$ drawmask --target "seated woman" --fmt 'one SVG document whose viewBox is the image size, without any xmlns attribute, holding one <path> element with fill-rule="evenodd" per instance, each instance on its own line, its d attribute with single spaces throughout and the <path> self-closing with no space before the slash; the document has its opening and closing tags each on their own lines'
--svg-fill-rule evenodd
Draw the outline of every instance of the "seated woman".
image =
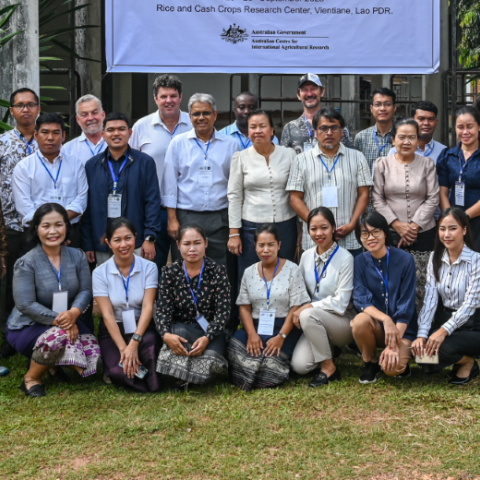
<svg viewBox="0 0 480 480">
<path fill-rule="evenodd" d="M 296 346 L 292 358 L 292 368 L 297 374 L 304 375 L 320 366 L 320 373 L 313 378 L 310 386 L 315 387 L 327 384 L 332 381 L 340 379 L 340 372 L 333 362 L 332 346 L 342 347 L 353 341 L 350 323 L 355 315 L 351 302 L 353 286 L 354 258 L 348 251 L 338 246 L 334 239 L 336 227 L 334 215 L 329 208 L 319 207 L 310 212 L 307 223 L 310 235 L 317 246 L 305 251 L 301 259 L 300 268 L 312 301 L 297 310 L 293 316 L 294 324 L 304 331 Z"/>
<path fill-rule="evenodd" d="M 38 397 L 45 397 L 45 389 L 42 383 L 42 377 L 49 369 L 56 378 L 63 380 L 66 374 L 54 368 L 62 365 L 72 367 L 83 377 L 95 374 L 100 357 L 100 349 L 96 339 L 81 321 L 81 315 L 87 308 L 92 299 L 91 276 L 86 255 L 80 250 L 64 246 L 64 242 L 68 240 L 71 227 L 67 212 L 62 206 L 56 203 L 47 203 L 37 209 L 30 224 L 31 238 L 39 243 L 36 247 L 18 260 L 15 265 L 13 283 L 13 292 L 15 306 L 8 320 L 6 335 L 9 343 L 20 353 L 30 359 L 30 366 L 20 387 L 27 396 Z"/>
<path fill-rule="evenodd" d="M 104 363 L 104 372 L 107 378 L 105 382 L 125 385 L 141 392 L 157 392 L 160 388 L 160 377 L 155 370 L 155 364 L 161 343 L 152 321 L 154 304 L 158 283 L 158 269 L 154 263 L 134 254 L 137 231 L 131 221 L 121 216 L 108 222 L 105 241 L 114 256 L 93 271 L 93 293 L 102 314 L 102 319 L 99 330 L 99 342 Z M 148 370 L 144 376 L 143 368 Z"/>
<path fill-rule="evenodd" d="M 217 375 L 227 371 L 227 362 L 225 358 L 225 342 L 224 329 L 230 314 L 230 287 L 224 267 L 217 264 L 205 255 L 208 242 L 203 227 L 194 223 L 183 226 L 179 232 L 177 244 L 183 260 L 178 260 L 169 266 L 163 267 L 157 299 L 157 310 L 155 320 L 158 331 L 164 342 L 157 361 L 157 372 L 177 378 L 177 387 L 185 387 L 188 383 L 205 384 Z"/>
<path fill-rule="evenodd" d="M 376 382 L 383 371 L 389 376 L 404 378 L 410 376 L 409 361 L 411 357 L 410 347 L 417 334 L 417 317 L 415 301 L 416 277 L 415 261 L 409 253 L 391 246 L 391 233 L 386 219 L 377 212 L 366 212 L 360 217 L 356 227 L 356 236 L 367 251 L 355 259 L 354 274 L 354 287 L 353 302 L 358 314 L 351 323 L 353 336 L 365 363 L 363 372 L 359 380 L 363 384 Z M 376 347 L 385 348 L 378 362 L 376 354 Z"/>
<path fill-rule="evenodd" d="M 240 292 L 236 302 L 240 307 L 240 317 L 244 328 L 237 331 L 231 340 L 227 349 L 232 383 L 247 391 L 257 388 L 278 387 L 288 379 L 290 370 L 290 359 L 302 331 L 293 326 L 293 314 L 298 307 L 310 301 L 299 267 L 294 263 L 278 257 L 281 246 L 278 229 L 274 224 L 259 226 L 255 233 L 255 246 L 260 261 L 246 269 L 241 283 Z"/>
<path fill-rule="evenodd" d="M 444 210 L 439 219 L 438 236 L 434 250 L 429 259 L 426 292 L 424 305 L 420 313 L 418 337 L 412 344 L 412 354 L 420 356 L 424 354 L 430 355 L 439 354 L 439 365 L 430 365 L 434 371 L 454 364 L 454 370 L 450 382 L 458 385 L 468 383 L 479 374 L 479 368 L 475 358 L 480 356 L 480 254 L 473 251 L 474 244 L 467 215 L 461 208 L 455 207 Z"/>
</svg>

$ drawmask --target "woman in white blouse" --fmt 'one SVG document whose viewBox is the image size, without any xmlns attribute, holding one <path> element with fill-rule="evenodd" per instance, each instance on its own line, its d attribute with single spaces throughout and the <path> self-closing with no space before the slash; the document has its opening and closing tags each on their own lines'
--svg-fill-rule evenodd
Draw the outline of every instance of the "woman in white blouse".
<svg viewBox="0 0 480 480">
<path fill-rule="evenodd" d="M 438 237 L 428 265 L 428 274 L 424 304 L 419 319 L 418 338 L 412 343 L 412 353 L 417 356 L 438 354 L 439 364 L 426 367 L 426 373 L 432 373 L 448 366 L 455 365 L 449 383 L 460 385 L 468 383 L 479 374 L 479 368 L 475 358 L 480 356 L 480 253 L 473 252 L 474 244 L 467 215 L 459 207 L 448 208 L 441 214 L 438 224 Z"/>
<path fill-rule="evenodd" d="M 301 331 L 293 326 L 293 313 L 301 305 L 309 301 L 302 275 L 298 266 L 288 260 L 278 257 L 281 246 L 278 229 L 274 224 L 260 226 L 255 233 L 255 244 L 258 257 L 261 261 L 247 268 L 243 277 L 237 303 L 240 307 L 240 316 L 243 327 L 235 333 L 227 348 L 231 381 L 245 391 L 250 391 L 255 388 L 263 388 L 276 387 L 284 383 L 289 377 L 290 359 Z"/>
<path fill-rule="evenodd" d="M 340 370 L 334 365 L 332 349 L 333 346 L 341 347 L 347 345 L 353 341 L 350 321 L 356 316 L 351 304 L 353 288 L 354 258 L 347 250 L 337 245 L 334 239 L 336 226 L 333 213 L 327 207 L 320 207 L 311 211 L 308 217 L 308 227 L 310 235 L 316 246 L 304 252 L 301 259 L 300 268 L 312 301 L 296 311 L 293 316 L 294 325 L 302 328 L 303 333 L 296 346 L 292 359 L 292 369 L 301 376 L 319 367 L 321 372 L 313 378 L 310 386 L 315 387 L 327 384 L 332 381 L 340 379 Z"/>
<path fill-rule="evenodd" d="M 235 154 L 232 159 L 228 188 L 230 239 L 228 243 L 229 251 L 239 256 L 238 280 L 242 279 L 245 269 L 257 262 L 254 238 L 255 229 L 264 223 L 273 223 L 277 226 L 282 244 L 280 253 L 281 257 L 293 261 L 295 255 L 297 236 L 296 214 L 290 205 L 289 194 L 286 189 L 292 161 L 295 156 L 295 150 L 272 144 L 274 134 L 273 121 L 270 113 L 260 109 L 251 113 L 248 119 L 249 138 L 253 142 L 251 147 Z"/>
<path fill-rule="evenodd" d="M 110 220 L 107 226 L 105 241 L 115 255 L 93 271 L 93 293 L 102 315 L 98 338 L 103 357 L 106 382 L 126 385 L 140 392 L 154 392 L 160 390 L 160 375 L 156 371 L 156 361 L 160 350 L 161 342 L 152 320 L 154 303 L 158 285 L 158 269 L 154 263 L 134 254 L 136 231 L 134 225 L 126 218 L 121 217 Z"/>
</svg>

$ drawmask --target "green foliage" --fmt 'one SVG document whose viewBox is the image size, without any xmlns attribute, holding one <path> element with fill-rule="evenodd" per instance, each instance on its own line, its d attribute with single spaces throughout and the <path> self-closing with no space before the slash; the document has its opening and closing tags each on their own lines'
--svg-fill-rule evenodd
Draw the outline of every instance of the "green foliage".
<svg viewBox="0 0 480 480">
<path fill-rule="evenodd" d="M 476 0 L 459 0 L 458 5 L 458 18 L 460 26 L 462 29 L 462 37 L 459 46 L 459 61 L 463 67 L 471 69 L 480 67 L 480 1 Z"/>
</svg>

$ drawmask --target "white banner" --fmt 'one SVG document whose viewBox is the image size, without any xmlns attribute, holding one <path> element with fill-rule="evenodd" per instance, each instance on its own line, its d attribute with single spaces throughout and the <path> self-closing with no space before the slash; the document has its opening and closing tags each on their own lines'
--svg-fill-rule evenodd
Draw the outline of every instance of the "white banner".
<svg viewBox="0 0 480 480">
<path fill-rule="evenodd" d="M 396 73 L 427 74 L 438 72 L 440 57 L 440 0 L 110 0 L 106 0 L 106 40 L 108 72 L 235 73 L 304 73 L 309 70 L 318 73 L 371 74 Z"/>
</svg>

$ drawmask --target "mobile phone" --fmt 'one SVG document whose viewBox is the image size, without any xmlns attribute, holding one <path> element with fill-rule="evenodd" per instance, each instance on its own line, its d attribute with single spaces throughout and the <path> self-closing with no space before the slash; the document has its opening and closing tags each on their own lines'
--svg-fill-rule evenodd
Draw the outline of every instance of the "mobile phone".
<svg viewBox="0 0 480 480">
<path fill-rule="evenodd" d="M 430 356 L 425 354 L 421 356 L 415 355 L 415 360 L 417 364 L 439 364 L 439 359 L 438 355 L 439 354 Z"/>
<path fill-rule="evenodd" d="M 134 375 L 138 378 L 141 379 L 143 379 L 148 372 L 148 369 L 147 369 L 141 365 L 138 367 L 139 373 L 136 372 Z M 123 367 L 123 365 L 120 361 L 119 365 L 122 369 Z"/>
</svg>

